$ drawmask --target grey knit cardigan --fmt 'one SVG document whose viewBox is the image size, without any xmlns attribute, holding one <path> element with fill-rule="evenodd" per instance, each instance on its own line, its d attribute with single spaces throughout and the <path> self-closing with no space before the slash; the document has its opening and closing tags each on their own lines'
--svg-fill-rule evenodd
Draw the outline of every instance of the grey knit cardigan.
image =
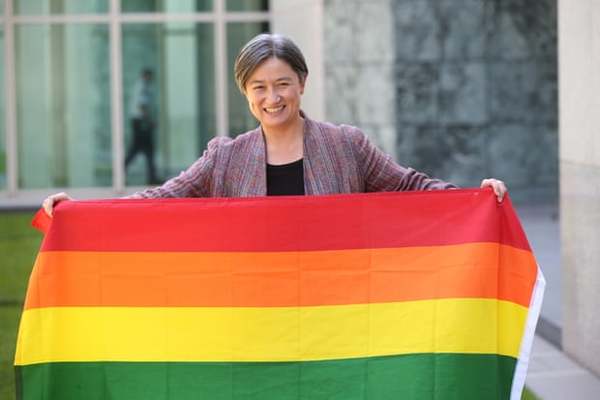
<svg viewBox="0 0 600 400">
<path fill-rule="evenodd" d="M 398 165 L 386 154 L 372 144 L 364 133 L 354 127 L 313 121 L 302 114 L 305 120 L 304 129 L 304 181 L 305 193 L 309 195 L 389 191 L 427 190 L 455 188 L 452 184 L 436 179 L 432 179 L 420 172 Z M 141 191 L 130 197 L 138 198 L 189 197 L 245 197 L 266 195 L 266 146 L 262 129 L 259 127 L 233 139 L 225 137 L 216 137 L 210 141 L 203 155 L 186 170 L 166 182 L 162 186 Z"/>
</svg>

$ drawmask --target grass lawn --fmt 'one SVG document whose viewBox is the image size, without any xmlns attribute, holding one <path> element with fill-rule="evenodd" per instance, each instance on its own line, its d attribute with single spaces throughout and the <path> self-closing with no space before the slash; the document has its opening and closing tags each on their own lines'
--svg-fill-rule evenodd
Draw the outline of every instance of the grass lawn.
<svg viewBox="0 0 600 400">
<path fill-rule="evenodd" d="M 7 400 L 14 400 L 14 378 L 13 367 L 14 349 L 21 310 L 21 305 L 24 298 L 28 277 L 32 267 L 41 241 L 42 235 L 29 225 L 34 213 L 0 213 L 0 254 L 3 255 L 0 262 L 0 399 Z M 522 400 L 540 400 L 525 389 Z"/>
<path fill-rule="evenodd" d="M 530 392 L 526 387 L 522 396 L 522 400 L 542 400 L 537 397 L 531 392 Z"/>
<path fill-rule="evenodd" d="M 32 267 L 41 241 L 42 235 L 29 225 L 34 213 L 10 213 L 0 212 L 0 254 L 2 255 L 0 263 L 0 399 L 14 400 L 14 381 L 13 364 L 15 341 L 24 297 L 30 271 Z"/>
</svg>

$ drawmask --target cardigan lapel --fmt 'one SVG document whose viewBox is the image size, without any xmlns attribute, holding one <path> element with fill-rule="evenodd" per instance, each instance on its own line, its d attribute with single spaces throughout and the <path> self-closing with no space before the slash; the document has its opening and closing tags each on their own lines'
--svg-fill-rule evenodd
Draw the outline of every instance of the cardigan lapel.
<svg viewBox="0 0 600 400">
<path fill-rule="evenodd" d="M 302 113 L 305 120 L 304 131 L 304 177 L 305 193 L 310 195 L 317 194 L 330 194 L 342 192 L 335 175 L 335 166 L 332 157 L 328 151 L 325 140 L 318 124 L 308 118 Z"/>
<path fill-rule="evenodd" d="M 237 156 L 245 155 L 244 159 L 234 160 L 240 170 L 237 171 L 241 177 L 239 188 L 235 196 L 245 197 L 266 196 L 267 192 L 266 181 L 266 147 L 262 131 L 260 127 L 249 133 L 248 141 L 246 141 L 244 151 L 237 152 Z"/>
</svg>

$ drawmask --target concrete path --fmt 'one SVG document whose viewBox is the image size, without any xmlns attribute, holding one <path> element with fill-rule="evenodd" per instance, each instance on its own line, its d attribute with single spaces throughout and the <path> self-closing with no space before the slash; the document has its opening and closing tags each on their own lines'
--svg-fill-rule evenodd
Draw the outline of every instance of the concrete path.
<svg viewBox="0 0 600 400">
<path fill-rule="evenodd" d="M 541 314 L 542 318 L 559 327 L 562 326 L 561 266 L 560 233 L 558 205 L 541 205 L 537 204 L 529 206 L 517 205 L 515 207 L 535 255 L 537 261 L 546 279 L 546 289 Z"/>
<path fill-rule="evenodd" d="M 547 281 L 540 321 L 534 343 L 526 382 L 526 386 L 541 400 L 600 400 L 600 378 L 589 371 L 570 358 L 559 348 L 561 341 L 560 335 L 563 308 L 561 292 L 560 224 L 557 205 L 541 205 L 537 204 L 532 206 L 522 205 L 516 205 L 516 209 L 535 255 Z M 551 325 L 552 329 L 547 328 Z"/>
<path fill-rule="evenodd" d="M 540 400 L 600 400 L 600 379 L 572 360 L 567 355 L 539 336 L 535 337 L 526 383 L 526 385 Z"/>
</svg>

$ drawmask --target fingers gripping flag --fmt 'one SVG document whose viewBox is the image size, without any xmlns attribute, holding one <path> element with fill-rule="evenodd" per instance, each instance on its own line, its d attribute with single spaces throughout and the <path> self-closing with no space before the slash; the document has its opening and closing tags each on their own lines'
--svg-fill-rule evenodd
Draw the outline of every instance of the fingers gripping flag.
<svg viewBox="0 0 600 400">
<path fill-rule="evenodd" d="M 540 310 L 544 281 L 509 199 L 499 204 L 490 190 L 457 190 L 453 191 L 268 198 L 85 201 L 60 203 L 47 231 L 31 275 L 20 327 L 15 360 L 19 399 L 345 399 L 520 399 L 535 327 Z"/>
</svg>

